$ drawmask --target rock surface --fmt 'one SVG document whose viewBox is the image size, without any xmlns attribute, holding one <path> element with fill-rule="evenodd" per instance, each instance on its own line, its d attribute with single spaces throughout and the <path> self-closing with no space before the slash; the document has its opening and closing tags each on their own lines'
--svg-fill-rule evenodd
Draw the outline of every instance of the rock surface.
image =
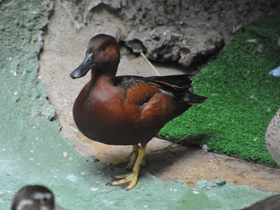
<svg viewBox="0 0 280 210">
<path fill-rule="evenodd" d="M 231 39 L 234 33 L 240 30 L 249 23 L 256 20 L 262 16 L 278 11 L 280 7 L 277 0 L 260 0 L 256 1 L 252 0 L 245 0 L 229 1 L 225 2 L 221 0 L 216 1 L 172 0 L 159 1 L 155 0 L 132 1 L 122 0 L 95 0 L 93 1 L 85 0 L 79 1 L 65 1 L 62 3 L 69 12 L 76 27 L 80 28 L 85 24 L 90 24 L 95 11 L 101 8 L 106 8 L 121 18 L 124 22 L 127 29 L 126 33 L 121 32 L 124 36 L 117 37 L 125 41 L 126 46 L 130 48 L 137 53 L 143 51 L 149 59 L 159 62 L 170 62 L 179 64 L 184 67 L 188 67 L 193 63 L 199 63 L 220 50 L 224 43 Z"/>
</svg>

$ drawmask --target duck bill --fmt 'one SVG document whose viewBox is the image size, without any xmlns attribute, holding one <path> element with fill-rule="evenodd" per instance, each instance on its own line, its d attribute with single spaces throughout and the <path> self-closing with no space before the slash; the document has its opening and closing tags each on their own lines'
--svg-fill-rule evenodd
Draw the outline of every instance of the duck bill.
<svg viewBox="0 0 280 210">
<path fill-rule="evenodd" d="M 94 67 L 95 63 L 93 61 L 93 53 L 86 53 L 85 59 L 84 60 L 70 75 L 72 79 L 75 79 L 85 76 L 89 70 L 90 70 Z"/>
</svg>

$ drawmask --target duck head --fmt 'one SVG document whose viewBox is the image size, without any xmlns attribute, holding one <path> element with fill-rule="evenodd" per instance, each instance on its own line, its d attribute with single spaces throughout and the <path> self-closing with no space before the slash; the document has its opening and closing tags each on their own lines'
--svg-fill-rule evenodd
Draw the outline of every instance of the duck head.
<svg viewBox="0 0 280 210">
<path fill-rule="evenodd" d="M 43 186 L 39 185 L 27 185 L 18 190 L 17 192 L 14 196 L 11 207 L 11 210 L 16 210 L 20 209 L 25 210 L 25 209 L 32 210 L 44 209 L 49 210 L 54 210 L 56 209 L 55 205 L 55 201 L 54 194 L 47 188 Z"/>
<path fill-rule="evenodd" d="M 119 49 L 118 44 L 115 38 L 109 35 L 104 34 L 100 34 L 93 37 L 89 40 L 88 46 L 84 60 L 74 71 L 70 74 L 71 78 L 76 79 L 85 76 L 90 69 L 94 75 L 108 74 L 112 76 L 115 76 L 120 59 L 120 53 Z"/>
</svg>

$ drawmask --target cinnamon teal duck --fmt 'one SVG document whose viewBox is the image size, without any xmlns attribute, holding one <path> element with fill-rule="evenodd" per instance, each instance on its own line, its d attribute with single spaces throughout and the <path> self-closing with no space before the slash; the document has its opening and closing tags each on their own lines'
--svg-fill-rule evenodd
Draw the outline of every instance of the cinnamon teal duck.
<svg viewBox="0 0 280 210">
<path fill-rule="evenodd" d="M 151 77 L 129 76 L 116 76 L 118 65 L 120 61 L 120 52 L 118 44 L 115 38 L 109 35 L 99 34 L 90 39 L 84 60 L 71 74 L 72 79 L 83 77 L 87 72 L 91 70 L 91 79 L 83 88 L 75 101 L 73 108 L 73 114 L 74 120 L 79 130 L 87 137 L 92 140 L 111 145 L 132 145 L 132 151 L 130 155 L 119 161 L 112 164 L 114 165 L 130 159 L 127 168 L 133 171 L 131 173 L 115 177 L 109 185 L 117 185 L 127 190 L 131 189 L 136 185 L 140 168 L 145 154 L 147 144 L 160 130 L 169 121 L 185 112 L 193 105 L 202 103 L 206 101 L 206 97 L 196 95 L 190 92 L 191 82 L 189 75 L 155 76 Z"/>
<path fill-rule="evenodd" d="M 55 199 L 54 195 L 51 190 L 43 186 L 39 185 L 27 185 L 18 190 L 14 196 L 11 207 L 11 210 L 60 210 L 64 210 L 63 208 L 56 204 L 55 203 Z"/>
</svg>

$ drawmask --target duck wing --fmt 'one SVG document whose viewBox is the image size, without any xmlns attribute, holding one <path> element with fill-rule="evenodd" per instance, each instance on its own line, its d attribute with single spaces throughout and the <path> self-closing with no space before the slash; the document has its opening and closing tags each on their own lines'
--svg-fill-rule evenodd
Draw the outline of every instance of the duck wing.
<svg viewBox="0 0 280 210">
<path fill-rule="evenodd" d="M 134 107 L 127 104 L 142 106 L 141 117 L 142 122 L 154 125 L 154 123 L 158 124 L 159 129 L 167 122 L 183 113 L 193 105 L 200 104 L 206 101 L 207 97 L 196 95 L 189 91 L 192 82 L 189 77 L 189 75 L 174 75 L 170 76 L 160 76 L 148 77 L 128 76 L 124 76 L 116 77 L 115 86 L 123 89 L 123 102 L 124 106 L 129 107 Z M 162 124 L 158 123 L 162 121 Z"/>
<path fill-rule="evenodd" d="M 170 75 L 168 76 L 154 76 L 150 77 L 130 76 L 120 76 L 116 77 L 114 85 L 123 88 L 126 92 L 130 89 L 142 83 L 143 84 L 141 85 L 146 84 L 149 86 L 153 86 L 157 87 L 157 88 L 172 94 L 176 99 L 178 99 L 184 96 L 184 94 L 191 86 L 192 81 L 189 79 L 190 75 Z"/>
<path fill-rule="evenodd" d="M 183 98 L 186 101 L 193 105 L 196 104 L 200 104 L 204 102 L 207 98 L 205 97 L 196 95 L 190 92 L 189 89 L 192 85 L 191 86 L 192 82 L 189 75 L 184 74 L 182 75 L 155 76 L 150 77 L 132 76 L 120 76 L 116 77 L 114 85 L 123 89 L 124 91 L 124 101 L 127 100 L 137 103 L 138 105 L 142 105 L 146 103 L 156 92 L 161 92 L 169 95 L 173 97 L 176 102 Z"/>
<path fill-rule="evenodd" d="M 185 75 L 180 75 L 160 76 L 150 77 L 146 78 L 151 81 L 148 82 L 151 83 L 155 84 L 162 90 L 172 94 L 172 95 L 176 102 L 182 99 L 186 102 L 191 105 L 195 105 L 203 103 L 207 100 L 207 97 L 197 95 L 189 91 L 189 90 L 192 86 L 192 80 L 189 78 L 193 75 L 189 75 L 183 74 Z"/>
<path fill-rule="evenodd" d="M 148 83 L 153 84 L 159 88 L 162 92 L 164 91 L 168 93 L 173 96 L 176 101 L 181 99 L 185 94 L 191 87 L 192 82 L 189 77 L 191 76 L 189 75 L 171 75 L 169 76 L 157 76 L 145 78 L 146 79 Z"/>
</svg>

